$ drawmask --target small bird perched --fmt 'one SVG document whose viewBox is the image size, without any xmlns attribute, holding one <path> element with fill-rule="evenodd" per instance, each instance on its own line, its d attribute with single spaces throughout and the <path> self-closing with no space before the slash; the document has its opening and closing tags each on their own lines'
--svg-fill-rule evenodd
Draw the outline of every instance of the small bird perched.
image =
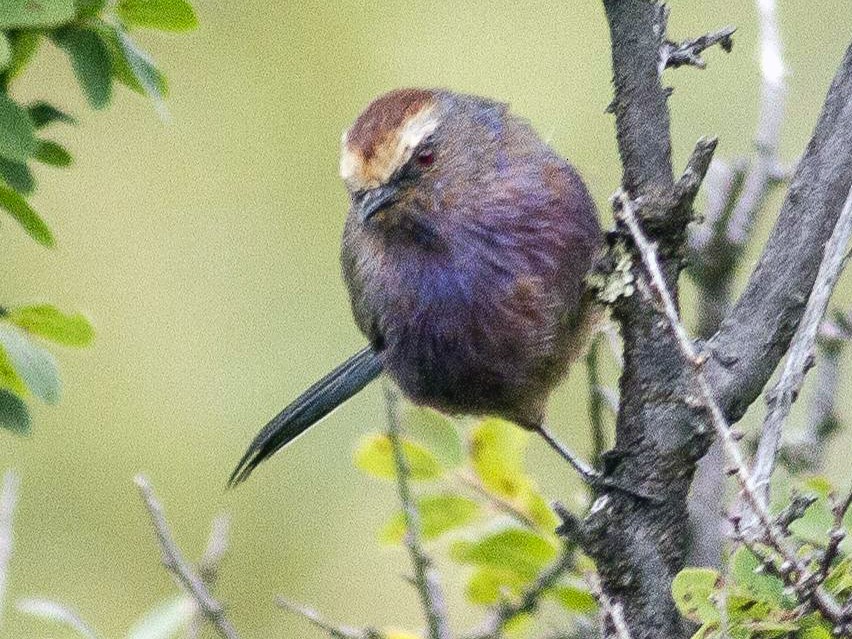
<svg viewBox="0 0 852 639">
<path fill-rule="evenodd" d="M 256 436 L 230 479 L 232 484 L 245 480 L 254 468 L 385 372 L 411 401 L 446 413 L 499 416 L 540 434 L 589 480 L 597 476 L 553 439 L 544 426 L 545 407 L 550 392 L 585 346 L 594 310 L 584 279 L 603 240 L 593 201 L 576 171 L 547 146 L 526 122 L 510 114 L 506 104 L 443 90 L 403 89 L 387 93 L 372 102 L 343 136 L 339 170 L 352 200 L 343 235 L 341 261 L 355 320 L 370 344 L 299 396 Z"/>
</svg>

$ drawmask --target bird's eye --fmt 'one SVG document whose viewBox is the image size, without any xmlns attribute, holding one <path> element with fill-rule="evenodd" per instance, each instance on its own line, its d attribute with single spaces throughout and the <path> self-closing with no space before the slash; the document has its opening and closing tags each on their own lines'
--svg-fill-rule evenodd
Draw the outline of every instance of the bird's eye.
<svg viewBox="0 0 852 639">
<path fill-rule="evenodd" d="M 416 160 L 419 166 L 424 167 L 429 167 L 434 163 L 435 159 L 434 151 L 431 149 L 423 149 L 417 153 Z"/>
</svg>

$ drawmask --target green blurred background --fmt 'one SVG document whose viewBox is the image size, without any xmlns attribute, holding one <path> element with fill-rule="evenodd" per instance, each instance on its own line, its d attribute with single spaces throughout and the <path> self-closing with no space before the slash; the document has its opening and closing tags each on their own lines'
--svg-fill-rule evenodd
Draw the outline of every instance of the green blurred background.
<svg viewBox="0 0 852 639">
<path fill-rule="evenodd" d="M 223 492 L 226 477 L 254 432 L 295 394 L 363 344 L 350 319 L 336 255 L 348 199 L 336 176 L 339 135 L 372 97 L 395 86 L 436 85 L 506 100 L 582 171 L 605 217 L 620 175 L 611 117 L 602 112 L 611 98 L 608 34 L 599 2 L 220 2 L 198 0 L 199 30 L 186 36 L 140 35 L 171 79 L 170 124 L 162 124 L 146 101 L 124 90 L 103 114 L 88 110 L 62 54 L 46 46 L 17 90 L 18 98 L 46 98 L 79 116 L 80 126 L 55 131 L 78 159 L 72 172 L 39 171 L 40 188 L 33 200 L 59 237 L 55 252 L 40 248 L 9 222 L 2 227 L 5 305 L 44 301 L 87 312 L 98 329 L 94 348 L 59 354 L 66 389 L 58 407 L 35 406 L 33 435 L 25 440 L 3 431 L 0 467 L 14 467 L 24 475 L 10 579 L 10 600 L 37 594 L 71 604 L 106 637 L 121 637 L 136 617 L 173 590 L 131 479 L 146 472 L 164 501 L 178 540 L 193 558 L 201 553 L 212 516 L 223 509 L 232 514 L 232 544 L 218 590 L 245 637 L 316 637 L 318 632 L 274 609 L 274 594 L 308 603 L 343 623 L 420 627 L 414 591 L 400 577 L 410 570 L 406 554 L 375 542 L 376 531 L 395 508 L 394 488 L 365 478 L 352 467 L 351 452 L 361 434 L 383 426 L 379 389 L 370 388 L 269 464 L 237 491 Z M 709 52 L 709 69 L 669 72 L 676 163 L 679 167 L 700 135 L 718 134 L 721 158 L 750 152 L 759 92 L 756 15 L 750 2 L 673 2 L 670 30 L 673 37 L 688 37 L 731 22 L 739 28 L 733 53 Z M 832 75 L 852 32 L 849 0 L 814 3 L 786 0 L 780 8 L 790 90 L 782 153 L 792 161 L 803 148 Z M 585 378 L 579 369 L 554 398 L 552 422 L 576 448 L 588 455 Z M 533 442 L 529 460 L 549 496 L 579 505 L 582 495 L 577 480 L 539 442 Z M 0 637 L 66 636 L 7 608 Z M 468 627 L 479 614 L 461 603 L 462 570 L 443 565 L 456 627 Z M 829 475 L 848 484 L 848 433 L 835 440 Z M 848 277 L 835 302 L 852 304 Z M 852 390 L 846 365 L 843 397 Z"/>
</svg>

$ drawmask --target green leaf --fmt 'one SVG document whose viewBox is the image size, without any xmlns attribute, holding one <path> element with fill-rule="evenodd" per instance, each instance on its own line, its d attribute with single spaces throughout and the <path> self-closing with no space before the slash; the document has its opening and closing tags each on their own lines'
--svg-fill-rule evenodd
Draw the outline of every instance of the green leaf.
<svg viewBox="0 0 852 639">
<path fill-rule="evenodd" d="M 454 421 L 432 409 L 413 406 L 406 407 L 402 420 L 406 434 L 426 447 L 447 467 L 456 467 L 464 461 L 464 453 L 461 437 Z"/>
<path fill-rule="evenodd" d="M 511 571 L 524 579 L 531 580 L 557 556 L 557 549 L 551 541 L 532 531 L 513 527 L 486 536 L 476 541 L 459 541 L 453 544 L 450 550 L 450 557 L 460 563 Z"/>
<path fill-rule="evenodd" d="M 82 19 L 93 18 L 99 15 L 105 6 L 106 6 L 107 0 L 75 0 L 74 4 L 75 4 L 76 15 Z"/>
<path fill-rule="evenodd" d="M 76 124 L 76 119 L 57 108 L 45 102 L 41 101 L 32 104 L 26 108 L 36 129 L 42 128 L 55 122 L 62 122 L 70 124 Z"/>
<path fill-rule="evenodd" d="M 396 473 L 392 445 L 387 436 L 382 434 L 372 434 L 365 438 L 361 443 L 355 453 L 355 465 L 367 474 L 382 479 L 395 479 Z M 418 444 L 407 440 L 402 440 L 402 447 L 413 480 L 425 480 L 439 478 L 444 471 L 431 452 Z"/>
<path fill-rule="evenodd" d="M 97 639 L 97 635 L 91 627 L 73 610 L 61 604 L 48 600 L 34 598 L 18 600 L 17 607 L 20 612 L 54 622 L 68 627 L 85 639 Z"/>
<path fill-rule="evenodd" d="M 4 158 L 0 158 L 0 177 L 10 186 L 19 193 L 23 195 L 28 195 L 32 193 L 36 184 L 34 176 L 26 164 L 22 162 L 15 162 Z"/>
<path fill-rule="evenodd" d="M 30 333 L 62 345 L 79 347 L 88 346 L 94 340 L 94 329 L 86 318 L 80 314 L 66 314 L 55 307 L 50 305 L 32 305 L 9 309 L 7 318 L 11 322 Z"/>
<path fill-rule="evenodd" d="M 0 390 L 0 427 L 14 432 L 21 435 L 29 434 L 30 430 L 30 417 L 26 406 L 22 400 L 18 396 L 7 390 Z"/>
<path fill-rule="evenodd" d="M 10 41 L 12 49 L 12 55 L 5 72 L 7 80 L 10 81 L 18 77 L 27 66 L 34 56 L 41 42 L 41 34 L 36 31 L 29 31 L 24 30 L 16 31 L 10 35 Z"/>
<path fill-rule="evenodd" d="M 24 229 L 31 237 L 41 244 L 47 247 L 53 247 L 55 243 L 52 233 L 40 216 L 31 208 L 23 197 L 10 188 L 0 185 L 0 206 L 8 212 Z"/>
<path fill-rule="evenodd" d="M 0 342 L 15 370 L 32 393 L 48 404 L 54 404 L 58 402 L 60 393 L 60 384 L 58 370 L 54 359 L 51 354 L 35 344 L 14 328 L 10 326 L 0 326 Z"/>
<path fill-rule="evenodd" d="M 56 167 L 66 167 L 71 165 L 73 161 L 72 157 L 68 151 L 62 146 L 54 141 L 46 140 L 42 140 L 41 145 L 35 156 L 35 159 L 45 164 Z"/>
<path fill-rule="evenodd" d="M 12 61 L 12 46 L 8 36 L 6 33 L 0 32 L 0 71 L 5 70 Z"/>
<path fill-rule="evenodd" d="M 24 162 L 36 152 L 39 143 L 34 134 L 34 126 L 27 111 L 6 95 L 0 93 L 0 156 L 13 161 Z"/>
<path fill-rule="evenodd" d="M 67 28 L 56 33 L 53 38 L 57 45 L 65 51 L 71 62 L 75 75 L 83 90 L 91 106 L 96 109 L 102 109 L 108 105 L 112 96 L 112 64 L 110 54 L 106 45 L 94 30 L 83 28 Z"/>
<path fill-rule="evenodd" d="M 26 395 L 27 391 L 26 385 L 16 370 L 4 347 L 0 344 L 0 388 L 7 390 L 18 396 L 22 396 Z"/>
<path fill-rule="evenodd" d="M 154 95 L 160 100 L 167 95 L 168 89 L 166 79 L 155 66 L 149 55 L 143 52 L 127 38 L 120 37 L 120 32 L 115 28 L 106 24 L 98 26 L 98 32 L 109 50 L 112 64 L 112 74 L 120 82 L 135 92 L 145 95 Z"/>
<path fill-rule="evenodd" d="M 116 13 L 122 20 L 132 26 L 178 32 L 191 30 L 197 28 L 197 19 L 191 5 L 184 0 L 120 0 L 116 6 Z"/>
<path fill-rule="evenodd" d="M 764 602 L 776 608 L 784 608 L 785 602 L 783 591 L 785 585 L 779 578 L 761 572 L 762 566 L 760 561 L 748 548 L 740 547 L 731 558 L 731 574 L 739 591 L 747 593 L 756 601 Z"/>
<path fill-rule="evenodd" d="M 692 621 L 703 624 L 720 621 L 720 613 L 712 599 L 712 595 L 720 579 L 719 573 L 713 569 L 705 568 L 686 568 L 677 574 L 672 584 L 672 595 L 678 609 L 683 616 Z"/>
<path fill-rule="evenodd" d="M 557 602 L 567 611 L 574 614 L 590 614 L 596 611 L 598 606 L 597 601 L 593 595 L 585 589 L 569 585 L 561 584 L 555 586 L 548 590 L 546 594 Z"/>
<path fill-rule="evenodd" d="M 3 0 L 0 4 L 0 30 L 4 30 L 36 27 L 40 28 L 56 26 L 71 21 L 74 16 L 74 5 L 73 0 Z"/>
<path fill-rule="evenodd" d="M 137 621 L 127 635 L 127 639 L 169 639 L 175 636 L 189 624 L 196 612 L 196 608 L 192 600 L 185 596 L 181 595 L 168 600 L 153 608 Z"/>
<path fill-rule="evenodd" d="M 466 525 L 474 521 L 479 513 L 479 505 L 474 501 L 462 496 L 446 493 L 447 494 L 432 495 L 419 499 L 417 503 L 422 529 L 423 539 L 431 540 L 439 537 L 446 532 Z M 399 543 L 403 540 L 406 530 L 403 512 L 396 513 L 381 534 L 382 541 L 393 543 Z"/>
<path fill-rule="evenodd" d="M 476 568 L 467 585 L 465 592 L 469 602 L 480 605 L 491 605 L 505 599 L 507 595 L 519 595 L 522 591 L 524 586 L 528 583 L 528 579 L 520 576 L 515 571 L 488 567 Z"/>
</svg>

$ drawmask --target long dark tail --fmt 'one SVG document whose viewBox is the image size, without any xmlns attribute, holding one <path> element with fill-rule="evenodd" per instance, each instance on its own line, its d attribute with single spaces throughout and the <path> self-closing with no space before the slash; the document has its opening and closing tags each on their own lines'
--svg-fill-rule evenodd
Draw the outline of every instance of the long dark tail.
<svg viewBox="0 0 852 639">
<path fill-rule="evenodd" d="M 309 388 L 268 423 L 254 439 L 230 477 L 229 486 L 234 486 L 244 481 L 259 464 L 296 438 L 339 406 L 360 391 L 382 372 L 382 364 L 375 351 L 368 346 L 349 359 Z"/>
</svg>

